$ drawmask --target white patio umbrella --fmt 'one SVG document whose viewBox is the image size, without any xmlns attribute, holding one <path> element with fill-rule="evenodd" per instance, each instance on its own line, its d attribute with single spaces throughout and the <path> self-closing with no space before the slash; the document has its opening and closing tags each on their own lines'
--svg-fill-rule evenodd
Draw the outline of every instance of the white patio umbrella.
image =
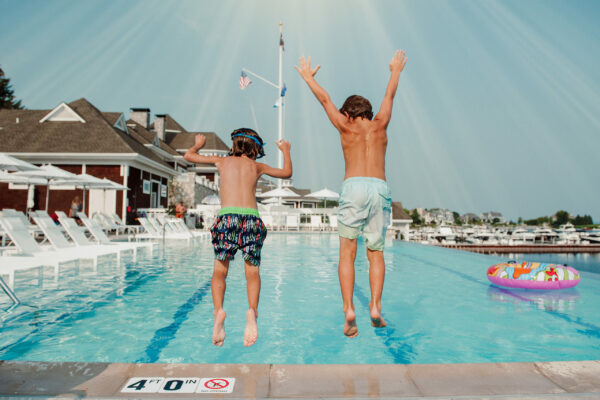
<svg viewBox="0 0 600 400">
<path fill-rule="evenodd" d="M 83 193 L 82 210 L 85 214 L 86 195 L 86 191 L 91 188 L 102 189 L 114 189 L 113 185 L 111 185 L 110 181 L 98 178 L 94 176 L 84 173 L 78 174 L 72 179 L 68 180 L 59 180 L 52 183 L 50 187 L 57 186 L 62 186 L 73 185 L 77 187 L 82 188 Z"/>
<path fill-rule="evenodd" d="M 299 197 L 301 196 L 287 188 L 277 188 L 270 191 L 263 193 L 258 194 L 257 197 L 266 197 L 264 198 L 271 197 Z"/>
<path fill-rule="evenodd" d="M 203 204 L 212 205 L 217 205 L 221 204 L 220 198 L 218 195 L 214 194 L 210 194 L 202 199 L 201 203 Z"/>
<path fill-rule="evenodd" d="M 277 203 L 280 204 L 282 198 L 296 197 L 300 197 L 301 196 L 287 188 L 277 188 L 264 193 L 262 193 L 257 195 L 257 197 L 266 198 L 277 198 Z"/>
<path fill-rule="evenodd" d="M 21 160 L 9 155 L 5 153 L 0 153 L 0 170 L 10 171 L 14 172 L 15 171 L 24 171 L 37 170 L 39 167 L 27 162 Z"/>
<path fill-rule="evenodd" d="M 327 200 L 337 200 L 339 199 L 339 195 L 338 193 L 333 191 L 326 188 L 325 188 L 315 192 L 311 193 L 305 196 L 315 198 L 326 201 L 325 202 L 325 207 L 326 209 Z"/>
<path fill-rule="evenodd" d="M 104 181 L 106 185 L 105 189 L 104 187 L 103 189 L 120 190 L 131 190 L 126 186 L 122 185 L 115 182 L 106 178 L 103 178 L 102 181 Z"/>
<path fill-rule="evenodd" d="M 279 202 L 279 199 L 275 197 L 271 198 L 268 198 L 264 200 L 261 201 L 263 205 L 264 204 L 275 204 Z"/>
<path fill-rule="evenodd" d="M 12 173 L 8 173 L 0 170 L 0 182 L 7 183 L 24 184 L 28 185 L 28 196 L 27 200 L 26 209 L 34 207 L 29 204 L 33 202 L 32 187 L 36 185 L 46 185 L 46 181 L 44 179 L 32 177 L 24 176 L 20 176 L 16 174 Z"/>
<path fill-rule="evenodd" d="M 60 184 L 65 185 L 75 185 L 77 180 L 77 175 L 51 165 L 44 165 L 36 170 L 34 170 L 15 172 L 14 175 L 38 178 L 44 180 L 47 187 L 46 194 L 46 203 L 45 210 L 48 211 L 49 193 L 52 185 L 56 186 Z"/>
</svg>

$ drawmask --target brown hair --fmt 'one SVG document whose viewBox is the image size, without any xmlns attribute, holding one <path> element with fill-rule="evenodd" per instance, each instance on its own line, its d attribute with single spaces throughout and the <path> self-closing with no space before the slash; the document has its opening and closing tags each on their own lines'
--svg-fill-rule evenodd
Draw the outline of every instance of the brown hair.
<svg viewBox="0 0 600 400">
<path fill-rule="evenodd" d="M 238 157 L 244 155 L 252 159 L 256 159 L 264 156 L 263 141 L 255 130 L 247 128 L 235 129 L 231 134 L 233 145 L 228 155 Z"/>
<path fill-rule="evenodd" d="M 366 118 L 370 120 L 373 118 L 373 115 L 371 103 L 365 98 L 361 96 L 357 95 L 353 95 L 348 97 L 341 108 L 339 110 L 341 113 L 346 114 L 352 119 L 358 118 L 359 117 Z"/>
</svg>

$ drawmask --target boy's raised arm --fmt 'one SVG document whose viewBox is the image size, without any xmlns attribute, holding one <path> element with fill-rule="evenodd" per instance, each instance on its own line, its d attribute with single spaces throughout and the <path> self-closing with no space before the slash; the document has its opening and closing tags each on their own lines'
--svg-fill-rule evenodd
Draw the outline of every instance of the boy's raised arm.
<svg viewBox="0 0 600 400">
<path fill-rule="evenodd" d="M 374 118 L 375 121 L 380 121 L 386 128 L 389 123 L 390 122 L 393 104 L 393 99 L 396 93 L 399 77 L 406 63 L 406 60 L 404 51 L 396 51 L 396 52 L 390 63 L 390 69 L 391 73 L 384 97 L 378 113 Z"/>
<path fill-rule="evenodd" d="M 258 163 L 260 174 L 264 174 L 268 175 L 272 177 L 286 179 L 292 177 L 292 164 L 291 160 L 290 151 L 291 145 L 289 141 L 281 140 L 276 142 L 277 147 L 282 151 L 284 159 L 284 165 L 282 169 L 273 167 L 263 163 Z"/>
<path fill-rule="evenodd" d="M 184 156 L 185 160 L 196 163 L 202 163 L 215 164 L 222 159 L 221 157 L 213 156 L 204 156 L 197 153 L 204 145 L 206 141 L 206 136 L 199 134 L 195 136 L 195 145 L 188 149 Z"/>
<path fill-rule="evenodd" d="M 333 125 L 339 130 L 340 130 L 346 121 L 346 117 L 336 108 L 325 89 L 320 86 L 316 81 L 314 77 L 321 65 L 319 65 L 313 70 L 310 65 L 310 55 L 306 61 L 304 55 L 300 59 L 300 67 L 294 66 L 308 85 L 311 90 L 324 109 Z"/>
</svg>

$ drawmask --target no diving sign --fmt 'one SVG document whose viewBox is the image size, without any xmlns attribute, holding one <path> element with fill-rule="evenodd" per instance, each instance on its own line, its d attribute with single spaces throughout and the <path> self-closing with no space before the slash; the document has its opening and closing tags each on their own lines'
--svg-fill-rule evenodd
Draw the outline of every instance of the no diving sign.
<svg viewBox="0 0 600 400">
<path fill-rule="evenodd" d="M 232 393 L 235 382 L 235 378 L 205 378 L 201 380 L 196 393 Z"/>
<path fill-rule="evenodd" d="M 157 393 L 166 394 L 170 393 L 174 394 L 189 393 L 232 393 L 235 383 L 235 378 L 210 378 L 188 377 L 177 378 L 169 377 L 135 377 L 130 379 L 121 390 L 122 393 Z"/>
</svg>

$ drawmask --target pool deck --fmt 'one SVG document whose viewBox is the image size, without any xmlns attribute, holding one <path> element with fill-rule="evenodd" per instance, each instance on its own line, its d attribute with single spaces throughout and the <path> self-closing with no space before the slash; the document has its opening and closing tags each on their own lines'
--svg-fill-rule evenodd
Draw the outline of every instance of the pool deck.
<svg viewBox="0 0 600 400">
<path fill-rule="evenodd" d="M 112 398 L 415 398 L 475 398 L 479 399 L 508 398 L 540 399 L 553 398 L 600 399 L 600 361 L 467 364 L 387 364 L 321 365 L 242 364 L 150 364 L 0 361 L 0 397 Z M 131 377 L 201 378 L 235 378 L 232 393 L 126 393 L 120 392 Z"/>
</svg>

